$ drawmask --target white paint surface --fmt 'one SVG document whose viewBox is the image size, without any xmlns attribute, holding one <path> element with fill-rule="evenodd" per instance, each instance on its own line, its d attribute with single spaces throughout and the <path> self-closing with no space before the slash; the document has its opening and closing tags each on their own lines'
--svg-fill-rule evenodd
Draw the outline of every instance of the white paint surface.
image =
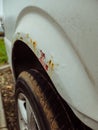
<svg viewBox="0 0 98 130">
<path fill-rule="evenodd" d="M 3 14 L 3 2 L 4 1 L 0 0 L 0 20 L 2 18 Z"/>
</svg>

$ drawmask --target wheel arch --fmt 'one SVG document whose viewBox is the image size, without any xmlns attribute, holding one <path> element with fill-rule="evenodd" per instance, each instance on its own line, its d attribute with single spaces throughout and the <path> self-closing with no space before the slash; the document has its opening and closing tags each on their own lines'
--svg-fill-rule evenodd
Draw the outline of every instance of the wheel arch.
<svg viewBox="0 0 98 130">
<path fill-rule="evenodd" d="M 47 80 L 52 82 L 49 77 L 45 70 L 40 62 L 38 58 L 31 49 L 25 42 L 20 40 L 19 38 L 18 41 L 17 39 L 13 45 L 12 52 L 12 67 L 14 74 L 15 79 L 17 79 L 19 75 L 22 71 L 25 71 L 31 69 L 35 69 L 39 71 L 39 72 L 43 74 L 43 75 Z"/>
</svg>

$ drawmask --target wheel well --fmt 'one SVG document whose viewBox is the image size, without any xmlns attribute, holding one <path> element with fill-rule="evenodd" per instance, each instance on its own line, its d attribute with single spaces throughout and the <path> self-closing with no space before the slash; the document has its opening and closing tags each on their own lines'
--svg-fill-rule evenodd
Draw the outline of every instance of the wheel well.
<svg viewBox="0 0 98 130">
<path fill-rule="evenodd" d="M 17 79 L 18 75 L 23 71 L 25 71 L 31 69 L 36 69 L 41 73 L 42 73 L 45 78 L 47 78 L 48 82 L 50 79 L 48 75 L 39 61 L 37 57 L 29 47 L 23 42 L 19 40 L 17 40 L 14 44 L 12 51 L 12 66 L 14 74 L 15 79 Z"/>
<path fill-rule="evenodd" d="M 22 71 L 26 71 L 31 69 L 35 69 L 41 73 L 45 78 L 52 86 L 53 92 L 54 90 L 57 94 L 58 95 L 60 96 L 55 87 L 53 83 L 45 70 L 39 61 L 37 57 L 30 48 L 30 47 L 27 46 L 23 41 L 19 40 L 17 40 L 14 44 L 12 51 L 12 67 L 15 80 L 17 80 L 17 79 L 19 75 Z"/>
<path fill-rule="evenodd" d="M 81 127 L 79 128 L 80 130 L 82 126 L 82 130 L 84 126 L 85 127 L 88 129 L 86 130 L 91 130 L 83 124 L 75 115 L 72 111 L 68 105 L 65 100 L 62 99 L 62 98 L 57 91 L 48 75 L 41 64 L 36 56 L 30 48 L 23 42 L 19 40 L 17 40 L 14 44 L 12 51 L 12 66 L 14 74 L 15 79 L 17 79 L 19 74 L 23 71 L 25 71 L 31 69 L 36 69 L 46 78 L 48 82 L 52 84 L 52 88 L 55 92 L 59 99 L 60 97 L 62 106 L 64 109 L 65 111 L 65 107 L 67 111 L 64 112 L 67 112 L 70 117 L 71 121 L 72 119 L 73 125 L 76 127 L 74 128 Z M 77 126 L 78 125 L 80 126 Z"/>
</svg>

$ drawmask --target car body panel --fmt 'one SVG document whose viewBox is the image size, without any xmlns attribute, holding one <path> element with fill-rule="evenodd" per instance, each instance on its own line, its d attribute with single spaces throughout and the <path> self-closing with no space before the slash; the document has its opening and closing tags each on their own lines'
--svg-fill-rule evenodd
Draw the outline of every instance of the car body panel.
<svg viewBox="0 0 98 130">
<path fill-rule="evenodd" d="M 4 1 L 4 16 L 5 38 L 6 44 L 10 45 L 9 49 L 12 48 L 13 44 L 17 39 L 24 41 L 32 50 L 36 55 L 43 66 L 49 75 L 59 93 L 62 97 L 70 106 L 79 118 L 85 122 L 88 125 L 94 129 L 98 129 L 98 116 L 97 112 L 98 108 L 98 91 L 98 57 L 97 59 L 98 51 L 98 43 L 97 45 L 98 37 L 98 10 L 97 6 L 98 2 L 97 0 L 91 1 L 93 0 L 73 0 L 64 0 L 60 1 L 52 0 L 54 1 L 45 0 L 47 1 L 42 0 L 40 1 L 36 0 L 32 0 L 26 1 L 26 0 L 19 2 L 10 0 L 11 4 L 10 5 L 8 0 Z M 41 54 L 45 54 L 44 58 Z M 12 8 L 12 5 L 17 7 Z M 48 65 L 48 70 L 47 68 Z"/>
</svg>

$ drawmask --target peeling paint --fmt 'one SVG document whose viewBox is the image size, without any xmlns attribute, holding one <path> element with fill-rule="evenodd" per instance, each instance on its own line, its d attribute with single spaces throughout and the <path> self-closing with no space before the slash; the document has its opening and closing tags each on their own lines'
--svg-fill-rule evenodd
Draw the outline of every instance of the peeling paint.
<svg viewBox="0 0 98 130">
<path fill-rule="evenodd" d="M 48 65 L 48 66 L 52 72 L 54 69 L 54 64 L 52 60 L 49 60 Z"/>
<path fill-rule="evenodd" d="M 31 42 L 33 43 L 33 47 L 35 51 L 37 48 L 37 42 L 35 41 Z"/>
<path fill-rule="evenodd" d="M 46 59 L 45 53 L 42 52 L 42 50 L 40 50 L 40 56 L 39 60 L 46 71 L 48 71 L 48 66 L 45 62 L 45 57 Z"/>
<path fill-rule="evenodd" d="M 31 39 L 33 38 L 30 38 L 29 34 L 23 35 L 25 34 L 21 35 L 22 34 L 18 32 L 17 35 L 17 39 L 24 40 L 26 43 L 31 44 L 31 47 L 38 58 L 43 67 L 49 74 L 51 76 L 53 72 L 56 65 L 55 65 L 53 61 L 53 57 L 51 55 L 50 59 L 46 59 L 46 54 L 43 52 L 44 51 L 37 48 L 37 44 L 36 39 L 35 41 Z"/>
<path fill-rule="evenodd" d="M 37 55 L 39 54 L 38 51 L 37 46 L 37 42 L 32 40 L 31 38 L 30 41 L 31 45 L 32 43 L 34 53 Z"/>
<path fill-rule="evenodd" d="M 51 76 L 54 70 L 55 65 L 52 59 L 52 58 L 48 61 L 46 63 L 46 57 L 45 53 L 41 50 L 40 51 L 40 55 L 39 60 L 46 71 L 47 71 Z"/>
</svg>

